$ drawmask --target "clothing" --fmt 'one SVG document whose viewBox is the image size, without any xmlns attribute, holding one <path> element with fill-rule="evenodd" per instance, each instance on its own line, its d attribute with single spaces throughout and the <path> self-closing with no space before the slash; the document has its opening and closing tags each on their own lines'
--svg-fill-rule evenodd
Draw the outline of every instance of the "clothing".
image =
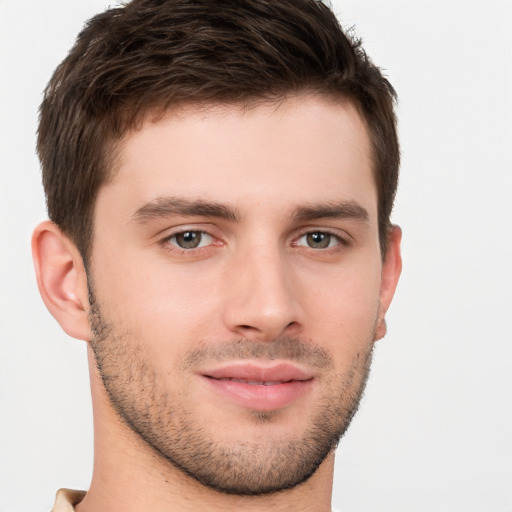
<svg viewBox="0 0 512 512">
<path fill-rule="evenodd" d="M 74 512 L 74 505 L 78 504 L 86 495 L 86 491 L 79 491 L 67 489 L 60 489 L 57 493 L 55 504 L 51 512 Z M 337 511 L 333 509 L 333 512 Z"/>
<path fill-rule="evenodd" d="M 57 492 L 55 504 L 51 512 L 74 512 L 74 505 L 78 504 L 86 495 L 86 491 L 81 491 L 66 489 L 61 489 Z"/>
</svg>

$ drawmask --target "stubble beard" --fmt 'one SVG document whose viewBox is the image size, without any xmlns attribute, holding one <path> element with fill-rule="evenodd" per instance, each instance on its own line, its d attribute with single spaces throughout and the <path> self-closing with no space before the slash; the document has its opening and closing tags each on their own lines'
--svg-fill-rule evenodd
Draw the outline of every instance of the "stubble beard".
<svg viewBox="0 0 512 512">
<path fill-rule="evenodd" d="M 103 316 L 91 290 L 91 308 L 89 318 L 93 335 L 91 342 L 98 370 L 111 403 L 124 423 L 146 443 L 160 458 L 206 487 L 222 493 L 242 496 L 271 494 L 293 488 L 308 480 L 339 443 L 358 407 L 369 373 L 372 355 L 373 338 L 365 345 L 365 351 L 358 354 L 346 371 L 341 374 L 331 371 L 329 382 L 315 407 L 301 436 L 287 439 L 266 436 L 262 442 L 249 439 L 241 433 L 242 441 L 227 442 L 217 439 L 216 433 L 208 430 L 208 424 L 198 424 L 184 400 L 174 400 L 164 385 L 164 380 L 154 368 L 143 345 L 135 342 L 129 332 L 120 333 L 115 325 Z M 203 360 L 240 359 L 253 358 L 267 360 L 279 359 L 301 361 L 327 370 L 334 367 L 331 356 L 321 348 L 309 342 L 291 338 L 282 338 L 261 343 L 242 339 L 219 346 L 194 350 L 181 362 L 180 369 L 185 371 Z M 261 412 L 253 411 L 251 417 L 253 423 L 268 428 L 268 423 L 279 422 L 280 411 Z"/>
</svg>

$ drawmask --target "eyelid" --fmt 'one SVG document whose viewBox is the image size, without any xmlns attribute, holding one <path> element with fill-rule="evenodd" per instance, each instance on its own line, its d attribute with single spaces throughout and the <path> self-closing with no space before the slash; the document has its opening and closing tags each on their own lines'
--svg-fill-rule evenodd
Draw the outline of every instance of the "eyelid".
<svg viewBox="0 0 512 512">
<path fill-rule="evenodd" d="M 214 239 L 210 234 L 203 231 L 195 230 L 187 230 L 185 231 L 176 233 L 167 238 L 167 242 L 181 250 L 181 249 L 189 251 L 202 248 L 211 245 Z M 200 237 L 197 247 L 181 247 L 178 243 L 177 238 L 181 235 L 187 233 L 197 233 Z"/>
<path fill-rule="evenodd" d="M 216 245 L 223 245 L 224 243 L 220 238 L 213 233 L 214 230 L 202 224 L 200 226 L 191 224 L 193 225 L 180 225 L 163 231 L 164 235 L 159 237 L 158 243 L 167 250 L 169 251 L 181 253 L 191 253 L 207 249 L 209 247 Z M 174 237 L 185 232 L 194 232 L 206 235 L 213 240 L 205 246 L 187 249 L 178 246 L 169 242 Z"/>
<path fill-rule="evenodd" d="M 162 230 L 159 237 L 159 244 L 171 251 L 178 251 L 184 253 L 190 253 L 203 250 L 215 245 L 225 245 L 225 242 L 214 232 L 217 231 L 206 224 L 195 225 L 197 224 L 185 224 Z M 291 246 L 308 248 L 315 251 L 334 249 L 340 246 L 349 247 L 353 240 L 352 236 L 344 230 L 338 228 L 328 227 L 305 226 L 294 236 L 290 243 Z M 206 234 L 213 240 L 205 246 L 195 248 L 185 249 L 173 244 L 169 244 L 169 240 L 178 235 L 190 231 Z M 298 242 L 301 238 L 309 234 L 318 232 L 328 234 L 336 239 L 339 243 L 334 246 L 323 249 L 318 249 L 310 248 L 305 245 L 299 245 Z M 166 233 L 162 237 L 161 233 Z"/>
<path fill-rule="evenodd" d="M 167 239 L 173 236 L 189 231 L 205 233 L 215 238 L 219 238 L 219 236 L 215 234 L 216 229 L 208 223 L 198 223 L 196 224 L 193 223 L 189 224 L 181 224 L 163 229 L 155 235 L 162 239 Z"/>
<path fill-rule="evenodd" d="M 334 228 L 326 227 L 321 227 L 309 226 L 302 229 L 299 234 L 294 237 L 292 241 L 292 245 L 297 245 L 297 241 L 301 238 L 309 234 L 316 233 L 324 233 L 334 237 L 339 241 L 339 245 L 345 246 L 349 246 L 353 239 L 346 231 Z"/>
</svg>

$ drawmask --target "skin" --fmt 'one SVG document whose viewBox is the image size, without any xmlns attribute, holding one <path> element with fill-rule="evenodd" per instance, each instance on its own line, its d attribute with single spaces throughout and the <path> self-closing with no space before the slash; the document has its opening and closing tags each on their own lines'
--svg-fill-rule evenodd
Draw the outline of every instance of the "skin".
<svg viewBox="0 0 512 512">
<path fill-rule="evenodd" d="M 400 229 L 392 228 L 385 260 L 380 255 L 377 221 L 377 201 L 367 128 L 352 105 L 314 96 L 297 96 L 277 104 L 263 104 L 247 110 L 232 106 L 180 109 L 156 121 L 148 118 L 139 130 L 128 134 L 121 145 L 118 169 L 113 180 L 99 191 L 94 220 L 95 229 L 89 280 L 95 301 L 92 307 L 83 263 L 74 245 L 49 221 L 38 226 L 33 244 L 39 286 L 45 303 L 68 334 L 88 342 L 95 427 L 95 464 L 91 488 L 77 511 L 138 510 L 330 510 L 334 456 L 331 450 L 313 475 L 301 484 L 284 491 L 252 496 L 227 494 L 196 481 L 168 461 L 167 454 L 180 444 L 177 427 L 186 424 L 185 432 L 200 428 L 201 437 L 230 453 L 242 446 L 241 467 L 254 474 L 275 465 L 272 452 L 304 440 L 319 421 L 319 409 L 336 411 L 329 425 L 342 434 L 363 388 L 373 344 L 385 334 L 385 316 L 400 274 Z M 206 375 L 227 364 L 249 363 L 265 368 L 284 362 L 308 374 L 308 389 L 280 406 L 245 406 L 212 386 Z M 202 237 L 198 247 L 185 249 L 179 246 L 186 231 Z M 144 436 L 138 435 L 116 411 L 112 401 L 134 425 L 144 416 Z M 292 353 L 293 342 L 304 349 L 297 359 Z M 97 358 L 105 379 L 99 375 Z"/>
</svg>

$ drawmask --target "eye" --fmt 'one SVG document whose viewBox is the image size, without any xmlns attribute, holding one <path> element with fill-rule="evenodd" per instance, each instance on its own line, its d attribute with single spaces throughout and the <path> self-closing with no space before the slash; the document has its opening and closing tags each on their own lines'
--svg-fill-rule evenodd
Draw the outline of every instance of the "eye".
<svg viewBox="0 0 512 512">
<path fill-rule="evenodd" d="M 173 235 L 167 238 L 167 242 L 181 249 L 194 249 L 202 247 L 209 245 L 213 243 L 213 237 L 207 233 L 203 231 L 199 231 L 187 230 Z"/>
<path fill-rule="evenodd" d="M 340 245 L 344 242 L 339 237 L 328 232 L 318 231 L 313 231 L 315 232 L 310 232 L 303 235 L 298 239 L 295 245 L 300 246 L 306 246 L 313 249 L 324 249 Z"/>
</svg>

